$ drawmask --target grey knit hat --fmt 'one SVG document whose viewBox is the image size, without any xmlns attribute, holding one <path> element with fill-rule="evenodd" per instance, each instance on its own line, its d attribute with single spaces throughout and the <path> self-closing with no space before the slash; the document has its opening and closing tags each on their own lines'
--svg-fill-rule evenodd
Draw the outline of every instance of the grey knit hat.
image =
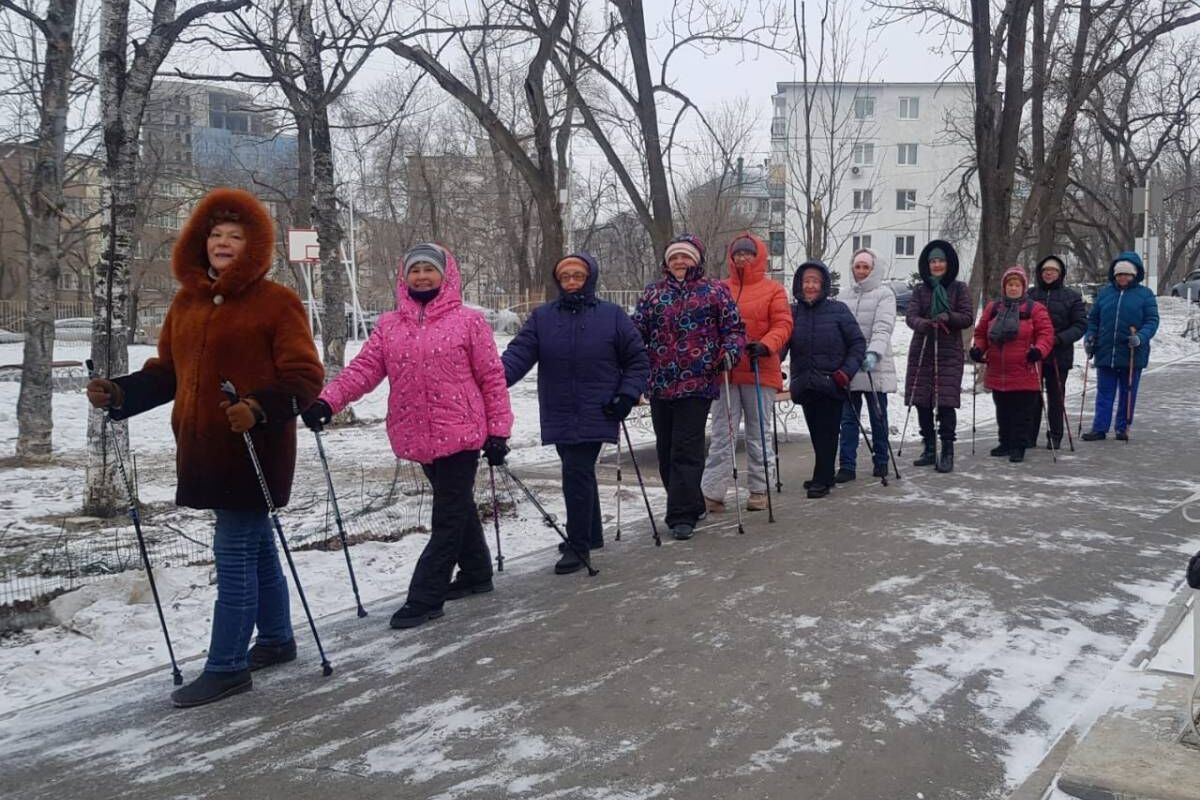
<svg viewBox="0 0 1200 800">
<path fill-rule="evenodd" d="M 414 265 L 418 263 L 427 263 L 435 267 L 444 278 L 446 271 L 446 256 L 441 247 L 432 243 L 420 243 L 409 249 L 404 257 L 404 276 L 408 275 Z"/>
</svg>

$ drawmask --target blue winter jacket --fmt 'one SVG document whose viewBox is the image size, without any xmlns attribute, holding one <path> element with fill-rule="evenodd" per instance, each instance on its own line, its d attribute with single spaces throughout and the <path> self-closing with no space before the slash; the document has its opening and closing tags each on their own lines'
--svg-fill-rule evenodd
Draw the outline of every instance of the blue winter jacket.
<svg viewBox="0 0 1200 800">
<path fill-rule="evenodd" d="M 1128 344 L 1131 326 L 1137 329 L 1137 334 L 1141 342 L 1135 353 L 1134 366 L 1141 370 L 1148 365 L 1151 347 L 1149 342 L 1158 329 L 1159 319 L 1157 301 L 1153 292 L 1141 284 L 1144 278 L 1144 267 L 1140 256 L 1134 252 L 1122 252 L 1110 265 L 1109 276 L 1110 284 L 1102 289 L 1088 315 L 1087 339 L 1095 343 L 1095 365 L 1128 370 L 1130 351 Z M 1117 261 L 1131 261 L 1137 267 L 1137 274 L 1128 288 L 1123 290 L 1117 287 L 1113 271 Z"/>
<path fill-rule="evenodd" d="M 521 379 L 536 363 L 542 443 L 547 445 L 618 441 L 618 422 L 605 416 L 602 408 L 616 395 L 625 395 L 636 402 L 647 388 L 650 366 L 643 340 L 626 313 L 616 304 L 596 298 L 599 269 L 595 259 L 588 253 L 573 254 L 588 264 L 589 275 L 583 289 L 573 296 L 566 295 L 537 307 L 501 356 L 509 387 Z"/>
<path fill-rule="evenodd" d="M 796 271 L 793 281 L 793 295 L 796 301 L 793 307 L 794 326 L 789 349 L 791 359 L 789 388 L 794 402 L 803 402 L 805 392 L 816 392 L 832 397 L 845 397 L 847 392 L 837 387 L 831 375 L 840 368 L 850 379 L 857 373 L 865 356 L 866 341 L 854 315 L 844 303 L 830 298 L 831 278 L 828 268 L 822 261 L 807 261 Z M 823 273 L 823 291 L 813 305 L 804 301 L 801 287 L 803 272 L 814 265 Z"/>
</svg>

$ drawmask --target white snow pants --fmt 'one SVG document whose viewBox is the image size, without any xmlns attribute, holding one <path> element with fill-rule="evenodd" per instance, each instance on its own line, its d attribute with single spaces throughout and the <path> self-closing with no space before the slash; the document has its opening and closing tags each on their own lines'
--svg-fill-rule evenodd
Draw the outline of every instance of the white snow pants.
<svg viewBox="0 0 1200 800">
<path fill-rule="evenodd" d="M 733 479 L 734 442 L 730 441 L 730 426 L 728 413 L 732 415 L 732 428 L 735 435 L 743 419 L 745 423 L 745 440 L 749 463 L 749 470 L 739 470 L 739 481 L 745 481 L 747 473 L 750 492 L 764 494 L 767 490 L 767 481 L 763 468 L 763 438 L 760 433 L 758 410 L 754 385 L 729 384 L 730 397 L 722 383 L 720 397 L 711 406 L 711 440 L 701 485 L 704 496 L 710 499 L 724 501 L 728 489 Z M 775 401 L 775 390 L 769 387 L 762 387 L 762 405 L 764 416 L 766 459 L 772 470 L 774 454 L 772 449 L 771 410 Z"/>
</svg>

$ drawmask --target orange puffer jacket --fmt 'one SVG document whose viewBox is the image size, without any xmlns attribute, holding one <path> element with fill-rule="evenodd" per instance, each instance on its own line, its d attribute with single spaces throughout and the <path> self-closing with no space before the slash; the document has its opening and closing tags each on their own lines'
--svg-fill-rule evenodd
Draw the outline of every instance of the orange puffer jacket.
<svg viewBox="0 0 1200 800">
<path fill-rule="evenodd" d="M 783 387 L 780 353 L 791 339 L 793 323 L 786 291 L 782 285 L 766 277 L 767 249 L 762 240 L 747 232 L 736 237 L 730 245 L 730 250 L 739 239 L 748 238 L 754 243 L 757 251 L 754 259 L 743 269 L 735 268 L 731 254 L 727 250 L 727 267 L 730 275 L 724 282 L 733 296 L 746 327 L 746 342 L 759 341 L 771 350 L 771 356 L 758 361 L 762 385 L 780 391 Z M 733 384 L 754 385 L 754 375 L 747 355 L 743 354 L 731 374 Z"/>
</svg>

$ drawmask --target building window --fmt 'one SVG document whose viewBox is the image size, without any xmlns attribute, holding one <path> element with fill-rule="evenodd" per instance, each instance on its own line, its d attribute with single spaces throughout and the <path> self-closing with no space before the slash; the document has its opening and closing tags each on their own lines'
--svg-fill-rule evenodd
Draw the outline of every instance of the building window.
<svg viewBox="0 0 1200 800">
<path fill-rule="evenodd" d="M 903 143 L 898 145 L 897 158 L 898 165 L 917 165 L 918 161 L 917 159 L 918 147 L 917 143 Z"/>
<path fill-rule="evenodd" d="M 874 164 L 875 158 L 875 147 L 873 143 L 860 143 L 853 144 L 852 155 L 852 164 L 856 166 L 869 166 Z"/>
<path fill-rule="evenodd" d="M 769 233 L 769 254 L 773 256 L 784 256 L 785 244 L 784 232 L 778 231 L 773 231 Z"/>
<path fill-rule="evenodd" d="M 856 190 L 853 190 L 853 210 L 860 211 L 870 211 L 873 207 L 873 193 L 871 189 Z"/>
<path fill-rule="evenodd" d="M 867 120 L 874 119 L 875 115 L 875 98 L 870 96 L 860 96 L 854 98 L 854 115 L 856 120 Z"/>
<path fill-rule="evenodd" d="M 899 100 L 899 118 L 903 120 L 917 120 L 919 117 L 919 97 L 901 97 Z"/>
<path fill-rule="evenodd" d="M 852 236 L 852 249 L 856 252 L 861 249 L 866 248 L 870 248 L 872 245 L 872 236 L 868 234 L 857 234 Z"/>
<path fill-rule="evenodd" d="M 917 194 L 916 190 L 901 189 L 896 191 L 896 210 L 901 211 L 912 211 L 916 209 L 917 198 Z"/>
<path fill-rule="evenodd" d="M 915 236 L 911 235 L 905 236 L 895 236 L 895 255 L 898 257 L 913 257 L 915 254 Z"/>
<path fill-rule="evenodd" d="M 782 200 L 771 200 L 771 212 L 773 213 L 782 215 L 786 209 L 786 203 Z"/>
</svg>

